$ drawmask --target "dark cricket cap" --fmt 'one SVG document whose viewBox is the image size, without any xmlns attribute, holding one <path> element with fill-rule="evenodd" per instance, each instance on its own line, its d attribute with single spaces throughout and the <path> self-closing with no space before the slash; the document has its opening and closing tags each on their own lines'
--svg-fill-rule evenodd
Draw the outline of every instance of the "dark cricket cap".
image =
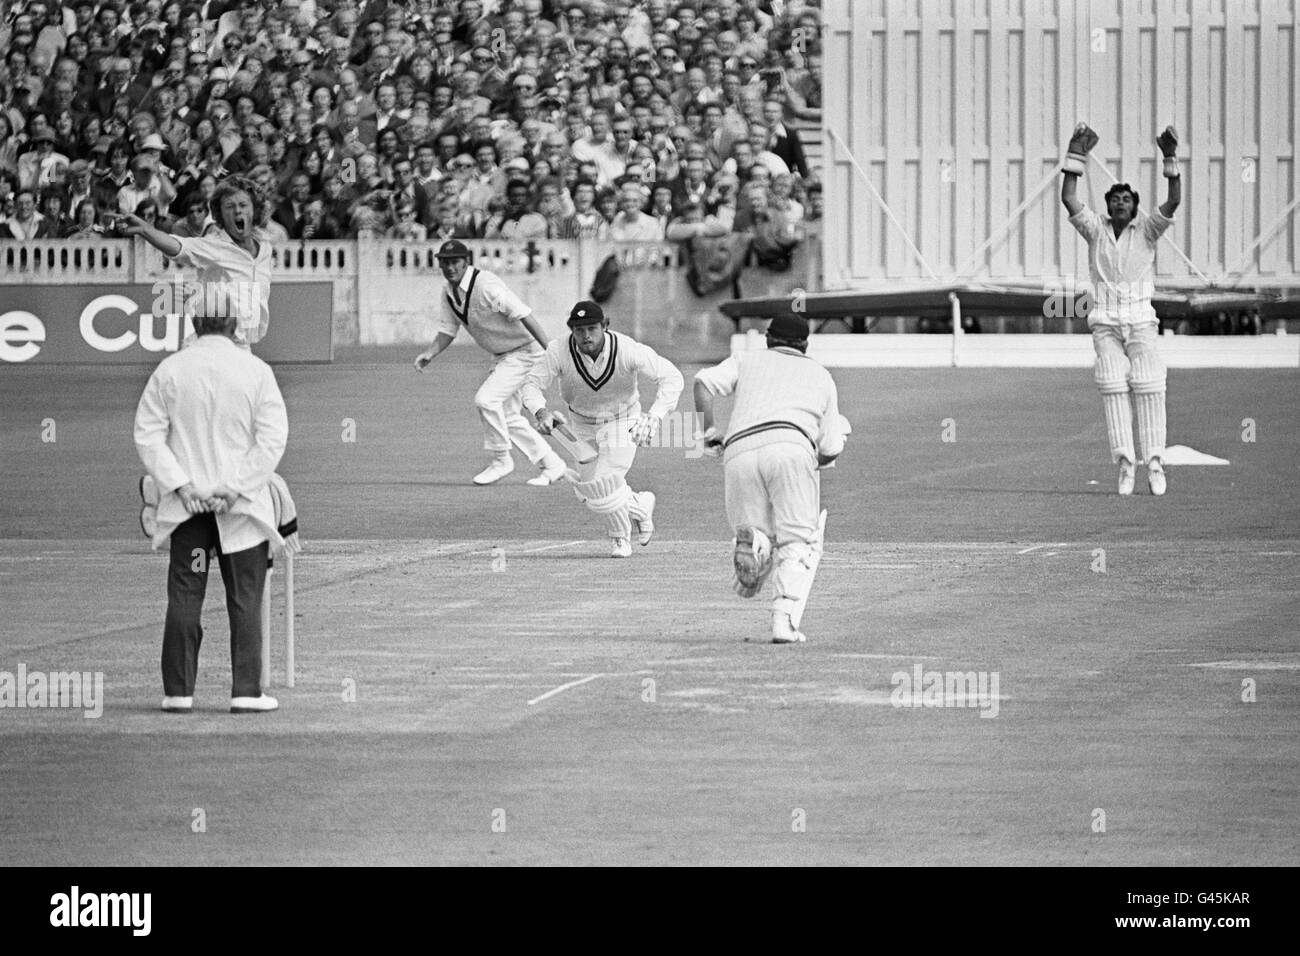
<svg viewBox="0 0 1300 956">
<path fill-rule="evenodd" d="M 584 300 L 577 303 L 572 309 L 566 324 L 571 328 L 584 325 L 599 324 L 605 321 L 605 317 L 602 307 L 596 302 L 589 300 Z"/>
<path fill-rule="evenodd" d="M 770 323 L 766 331 L 768 335 L 787 341 L 796 341 L 807 339 L 809 335 L 809 324 L 803 316 L 791 313 L 776 316 Z"/>
<path fill-rule="evenodd" d="M 471 259 L 471 254 L 467 246 L 462 242 L 454 238 L 443 243 L 436 255 L 437 260 L 467 259 Z"/>
</svg>

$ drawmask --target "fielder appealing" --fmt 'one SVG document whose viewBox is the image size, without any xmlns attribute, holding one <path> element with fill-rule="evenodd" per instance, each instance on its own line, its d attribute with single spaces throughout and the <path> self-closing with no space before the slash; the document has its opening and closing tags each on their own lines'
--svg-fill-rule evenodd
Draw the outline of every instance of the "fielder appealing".
<svg viewBox="0 0 1300 956">
<path fill-rule="evenodd" d="M 220 227 L 201 237 L 177 237 L 160 231 L 134 215 L 111 217 L 125 223 L 122 233 L 128 236 L 140 236 L 179 266 L 195 269 L 197 282 L 175 293 L 182 301 L 182 311 L 191 321 L 200 316 L 235 316 L 238 321 L 233 341 L 245 349 L 264 338 L 269 325 L 269 302 L 272 266 L 271 243 L 257 241 L 252 234 L 259 217 L 261 201 L 252 184 L 235 177 L 218 186 L 210 201 L 210 211 Z M 192 335 L 185 341 L 187 346 L 195 340 Z"/>
<path fill-rule="evenodd" d="M 1071 138 L 1064 166 L 1061 199 L 1070 214 L 1070 223 L 1088 243 L 1092 304 L 1088 319 L 1096 354 L 1094 377 L 1102 397 L 1112 461 L 1119 463 L 1118 494 L 1129 495 L 1134 491 L 1136 462 L 1146 460 L 1151 494 L 1163 495 L 1167 489 L 1163 461 L 1166 437 L 1166 369 L 1158 351 L 1159 321 L 1152 304 L 1155 251 L 1160 236 L 1169 228 L 1181 200 L 1181 180 L 1176 155 L 1178 139 L 1170 126 L 1156 139 L 1164 157 L 1163 174 L 1168 180 L 1168 198 L 1151 216 L 1138 211 L 1139 195 L 1126 183 L 1115 184 L 1105 194 L 1109 216 L 1099 216 L 1076 198 L 1078 177 L 1083 173 L 1088 153 L 1098 140 L 1097 134 L 1081 123 Z M 1133 436 L 1133 410 L 1136 405 L 1138 448 L 1135 455 Z"/>
<path fill-rule="evenodd" d="M 545 486 L 564 477 L 565 464 L 521 413 L 520 388 L 532 364 L 541 356 L 549 342 L 530 309 L 495 273 L 471 267 L 468 247 L 454 238 L 442 244 L 436 257 L 447 282 L 432 348 L 416 357 L 415 366 L 422 373 L 432 360 L 449 346 L 463 326 L 479 346 L 494 356 L 494 366 L 474 397 L 485 432 L 484 447 L 494 457 L 489 465 L 472 479 L 476 485 L 493 484 L 513 471 L 512 440 L 542 472 L 527 483 Z"/>
<path fill-rule="evenodd" d="M 809 327 L 802 315 L 779 316 L 768 325 L 765 351 L 743 352 L 697 374 L 694 383 L 695 410 L 701 415 L 702 439 L 715 452 L 724 449 L 726 515 L 735 533 L 733 556 L 737 593 L 746 598 L 756 595 L 771 572 L 775 592 L 771 607 L 771 635 L 773 643 L 795 643 L 807 640 L 799 627 L 823 549 L 825 515 L 820 510 L 820 468 L 830 465 L 843 451 L 849 423 L 839 414 L 836 386 L 828 371 L 805 354 Z M 734 393 L 736 397 L 725 440 L 719 439 L 714 423 L 713 399 Z"/>
<path fill-rule="evenodd" d="M 651 348 L 610 329 L 600 304 L 583 300 L 574 306 L 567 321 L 571 335 L 554 340 L 528 374 L 521 393 L 524 406 L 533 414 L 539 431 L 548 435 L 557 424 L 568 424 L 576 437 L 594 445 L 599 453 L 594 461 L 578 466 L 574 484 L 576 497 L 604 519 L 612 542 L 612 557 L 630 557 L 630 540 L 634 529 L 639 543 L 647 546 L 653 534 L 656 497 L 652 492 L 633 492 L 626 482 L 626 475 L 633 462 L 637 447 L 648 445 L 665 415 L 675 407 L 685 382 L 679 370 Z M 648 411 L 643 413 L 638 388 L 638 373 L 655 383 L 655 400 Z M 545 391 L 558 379 L 566 413 L 547 410 Z"/>
</svg>

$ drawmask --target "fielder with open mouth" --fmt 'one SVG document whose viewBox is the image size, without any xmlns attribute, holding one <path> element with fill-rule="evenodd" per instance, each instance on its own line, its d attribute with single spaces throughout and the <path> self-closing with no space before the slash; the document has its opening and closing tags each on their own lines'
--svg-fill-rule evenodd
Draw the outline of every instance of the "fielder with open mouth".
<svg viewBox="0 0 1300 956">
<path fill-rule="evenodd" d="M 202 237 L 178 237 L 164 233 L 133 214 L 112 217 L 122 235 L 139 236 L 163 253 L 178 267 L 195 270 L 197 283 L 187 286 L 183 297 L 185 313 L 191 320 L 198 316 L 216 317 L 234 315 L 237 320 L 235 343 L 247 348 L 261 340 L 268 330 L 272 256 L 270 244 L 256 240 L 253 235 L 261 201 L 253 185 L 239 177 L 231 177 L 218 186 L 210 202 L 211 213 L 219 228 Z"/>
</svg>

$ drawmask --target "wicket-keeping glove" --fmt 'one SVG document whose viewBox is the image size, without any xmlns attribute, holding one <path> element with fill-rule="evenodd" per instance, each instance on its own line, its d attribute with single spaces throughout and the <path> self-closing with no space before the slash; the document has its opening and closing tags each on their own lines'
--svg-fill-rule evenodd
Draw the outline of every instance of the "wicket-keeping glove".
<svg viewBox="0 0 1300 956">
<path fill-rule="evenodd" d="M 1178 144 L 1178 138 L 1176 132 L 1172 126 L 1167 126 L 1163 132 L 1157 137 L 1157 144 L 1161 150 L 1164 157 L 1163 174 L 1166 178 L 1176 178 L 1181 174 L 1176 156 Z"/>
<path fill-rule="evenodd" d="M 1082 175 L 1086 168 L 1088 152 L 1100 141 L 1098 135 L 1085 124 L 1080 122 L 1076 127 L 1067 149 L 1067 156 L 1063 164 L 1064 172 Z"/>
</svg>

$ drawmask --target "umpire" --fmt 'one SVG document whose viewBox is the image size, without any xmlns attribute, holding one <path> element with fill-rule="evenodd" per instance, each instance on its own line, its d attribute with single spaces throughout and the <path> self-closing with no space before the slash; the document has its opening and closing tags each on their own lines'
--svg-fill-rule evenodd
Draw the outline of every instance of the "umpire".
<svg viewBox="0 0 1300 956">
<path fill-rule="evenodd" d="M 261 692 L 261 608 L 271 541 L 279 544 L 269 483 L 286 447 L 288 428 L 285 404 L 270 366 L 236 344 L 237 317 L 194 318 L 196 342 L 161 362 L 148 381 L 135 415 L 134 438 L 141 461 L 161 492 L 154 548 L 171 538 L 161 669 L 165 695 L 161 708 L 168 712 L 191 711 L 202 635 L 201 616 L 211 555 L 215 552 L 225 587 L 231 634 L 232 714 L 275 711 L 278 701 Z"/>
</svg>

